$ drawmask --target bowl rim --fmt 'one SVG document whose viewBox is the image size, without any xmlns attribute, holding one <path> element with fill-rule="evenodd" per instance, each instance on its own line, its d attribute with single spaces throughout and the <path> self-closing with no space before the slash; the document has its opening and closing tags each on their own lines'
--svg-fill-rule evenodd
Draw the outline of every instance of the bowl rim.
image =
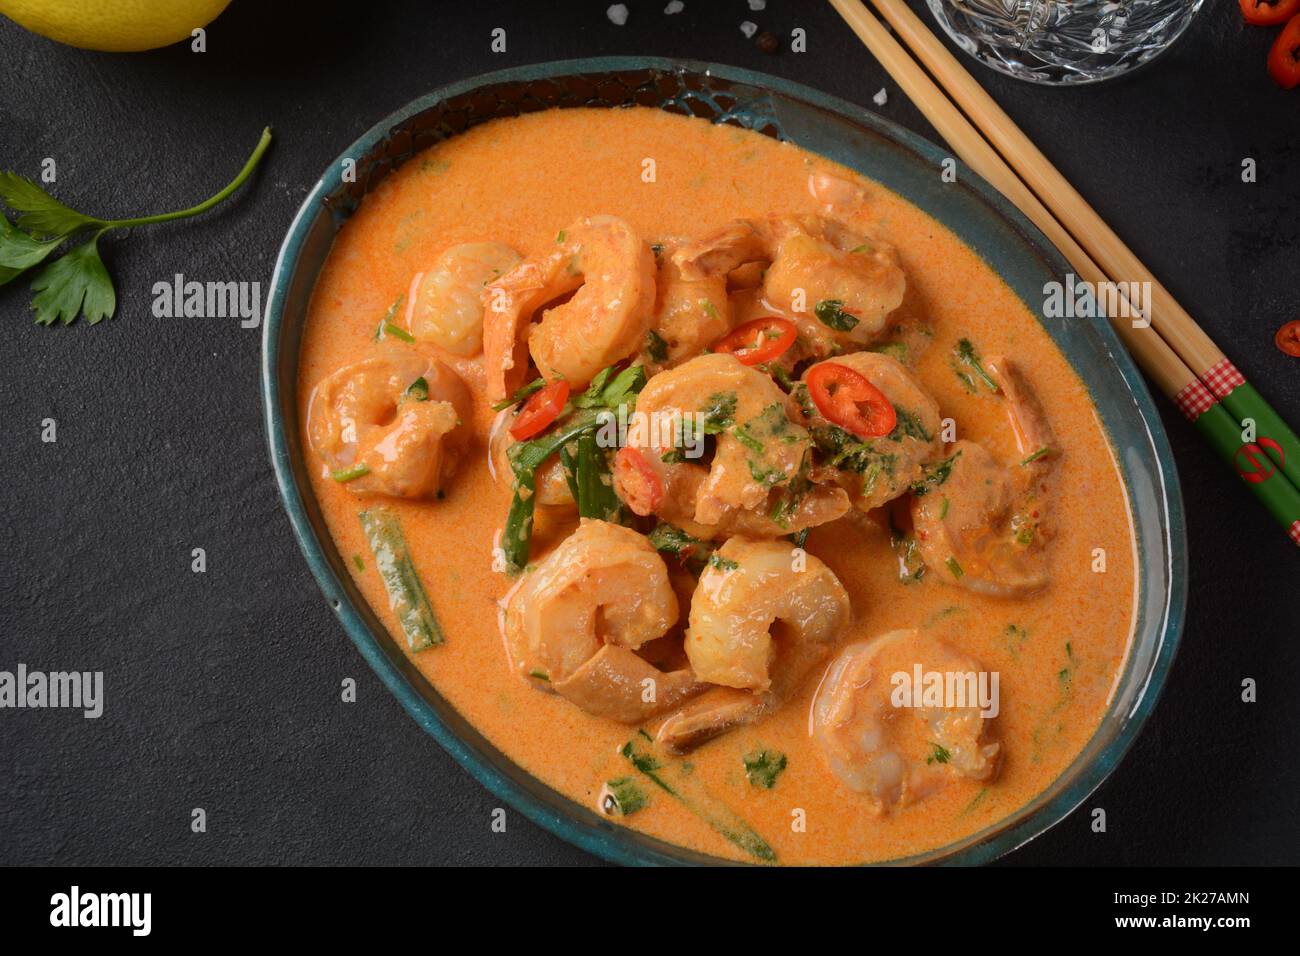
<svg viewBox="0 0 1300 956">
<path fill-rule="evenodd" d="M 401 123 L 447 99 L 489 85 L 583 74 L 655 70 L 704 75 L 757 87 L 840 116 L 940 165 L 949 152 L 876 113 L 841 98 L 786 79 L 743 68 L 691 59 L 644 56 L 604 56 L 539 62 L 487 72 L 442 85 L 382 117 L 335 158 L 305 197 L 286 232 L 275 262 L 263 322 L 261 380 L 263 419 L 272 467 L 290 525 L 315 580 L 362 657 L 415 722 L 434 738 L 479 784 L 555 836 L 609 862 L 628 864 L 732 863 L 642 835 L 635 843 L 623 827 L 598 828 L 545 804 L 468 745 L 432 708 L 383 649 L 328 559 L 327 549 L 310 522 L 304 493 L 293 477 L 295 447 L 280 411 L 285 400 L 278 371 L 286 358 L 296 364 L 299 357 L 281 346 L 284 304 L 307 234 L 320 214 L 331 215 L 323 201 L 342 186 L 343 160 L 363 158 Z M 1139 371 L 1108 322 L 1095 326 L 1128 390 L 1149 439 L 1159 484 L 1154 490 L 1163 507 L 1162 538 L 1151 549 L 1163 558 L 1167 578 L 1158 645 L 1138 698 L 1115 735 L 1061 792 L 1028 811 L 1041 794 L 1013 813 L 1021 818 L 1007 825 L 1007 816 L 952 844 L 909 857 L 885 861 L 886 866 L 933 862 L 945 865 L 983 864 L 1013 851 L 1063 821 L 1099 787 L 1122 760 L 1152 713 L 1176 653 L 1184 625 L 1187 595 L 1185 522 L 1177 468 L 1160 416 Z M 961 180 L 1061 274 L 1072 271 L 1057 249 L 1002 195 L 958 160 Z M 1093 744 L 1105 720 L 1062 772 L 1064 776 Z M 574 807 L 578 803 L 519 768 L 521 772 Z M 1133 508 L 1133 491 L 1125 480 L 1126 501 Z"/>
</svg>

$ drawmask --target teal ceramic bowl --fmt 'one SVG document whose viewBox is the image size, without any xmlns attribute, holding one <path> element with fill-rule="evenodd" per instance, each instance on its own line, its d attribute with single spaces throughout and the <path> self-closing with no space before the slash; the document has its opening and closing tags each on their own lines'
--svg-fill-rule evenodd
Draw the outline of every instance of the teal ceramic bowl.
<svg viewBox="0 0 1300 956">
<path fill-rule="evenodd" d="M 358 592 L 330 538 L 306 477 L 295 394 L 301 338 L 310 295 L 336 232 L 368 191 L 404 161 L 429 145 L 489 119 L 549 108 L 645 105 L 749 128 L 793 143 L 857 170 L 903 196 L 953 231 L 997 271 L 1035 315 L 1047 281 L 1062 281 L 1070 267 L 1042 235 L 989 186 L 962 167 L 956 184 L 944 184 L 938 172 L 947 152 L 862 108 L 788 81 L 732 67 L 689 61 L 619 57 L 556 62 L 501 71 L 445 86 L 380 121 L 327 167 L 298 212 L 278 254 L 264 328 L 262 392 L 271 458 L 292 528 L 323 593 L 358 650 L 416 722 L 496 796 L 555 834 L 607 860 L 622 863 L 723 863 L 615 825 L 523 772 L 461 717 L 407 659 Z M 1136 530 L 1140 587 L 1135 635 L 1127 662 L 1103 720 L 1083 752 L 1047 790 L 1014 814 L 957 843 L 895 863 L 984 863 L 1033 839 L 1076 809 L 1119 763 L 1152 710 L 1174 657 L 1185 609 L 1186 585 L 1184 521 L 1174 462 L 1156 410 L 1136 368 L 1106 323 L 1068 319 L 1045 322 L 1046 329 L 1089 388 L 1122 470 Z M 342 181 L 345 158 L 356 161 L 356 182 Z"/>
</svg>

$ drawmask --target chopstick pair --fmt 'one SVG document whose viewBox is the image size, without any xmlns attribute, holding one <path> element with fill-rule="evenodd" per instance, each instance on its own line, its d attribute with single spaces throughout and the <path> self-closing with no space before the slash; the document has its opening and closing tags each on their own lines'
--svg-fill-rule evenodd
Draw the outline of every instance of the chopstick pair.
<svg viewBox="0 0 1300 956">
<path fill-rule="evenodd" d="M 1133 302 L 1129 311 L 1149 320 L 1135 327 L 1131 320 L 1112 315 L 1109 320 L 1136 361 L 1236 473 L 1296 543 L 1300 546 L 1300 440 L 1180 305 L 949 52 L 901 0 L 872 0 L 879 11 L 910 47 L 916 61 L 859 0 L 829 0 L 833 6 L 963 162 L 1011 201 L 1061 252 L 1082 280 L 1098 288 L 1128 289 L 1128 282 L 1149 283 L 1150 299 L 1146 309 Z"/>
</svg>

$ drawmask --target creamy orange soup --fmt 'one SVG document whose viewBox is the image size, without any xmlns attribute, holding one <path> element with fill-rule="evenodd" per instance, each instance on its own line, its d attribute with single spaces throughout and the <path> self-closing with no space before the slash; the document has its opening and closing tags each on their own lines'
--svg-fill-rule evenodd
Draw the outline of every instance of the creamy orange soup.
<svg viewBox="0 0 1300 956">
<path fill-rule="evenodd" d="M 370 604 L 405 647 L 357 513 L 380 505 L 398 516 L 415 563 L 446 634 L 446 642 L 410 655 L 430 683 L 514 762 L 572 800 L 595 810 L 607 780 L 638 779 L 649 805 L 614 820 L 664 840 L 725 859 L 755 858 L 638 772 L 620 751 L 639 728 L 589 715 L 565 699 L 533 687 L 509 666 L 497 608 L 515 580 L 494 569 L 494 540 L 504 523 L 511 492 L 489 474 L 486 436 L 495 416 L 487 401 L 482 357 L 444 354 L 425 343 L 375 337 L 377 324 L 442 250 L 461 242 L 500 242 L 528 257 L 553 250 L 559 230 L 587 215 L 620 216 L 645 239 L 698 236 L 740 217 L 819 212 L 808 186 L 810 171 L 825 170 L 862 183 L 880 235 L 896 245 L 909 290 L 897 315 L 923 330 L 912 372 L 961 432 L 1013 466 L 1018 457 L 1002 399 L 960 380 L 953 358 L 959 340 L 968 339 L 985 355 L 1014 355 L 1037 394 L 1060 444 L 1051 509 L 1050 586 L 1022 598 L 985 596 L 954 585 L 944 569 L 931 568 L 918 583 L 904 583 L 883 514 L 844 518 L 813 529 L 805 546 L 841 580 L 851 599 L 852 620 L 835 642 L 838 648 L 902 628 L 920 628 L 1000 675 L 1000 711 L 991 727 L 1001 749 L 997 776 L 974 780 L 954 773 L 934 793 L 884 809 L 837 778 L 810 736 L 810 713 L 819 673 L 768 716 L 705 743 L 672 768 L 744 820 L 784 864 L 850 864 L 899 858 L 945 846 L 1011 814 L 1050 785 L 1093 735 L 1121 668 L 1133 628 L 1135 597 L 1134 543 L 1121 476 L 1087 389 L 1031 314 L 989 266 L 941 225 L 898 196 L 817 156 L 750 132 L 642 108 L 552 111 L 488 123 L 429 149 L 386 179 L 341 229 L 314 291 L 302 349 L 298 402 L 305 421 L 312 390 L 343 365 L 407 349 L 440 356 L 469 386 L 474 404 L 468 444 L 440 499 L 411 500 L 361 493 L 336 479 L 307 446 L 313 488 L 335 541 Z M 539 515 L 533 546 L 534 562 L 574 528 L 575 517 Z M 771 788 L 750 781 L 744 758 L 761 751 L 786 758 Z M 909 761 L 934 763 L 934 751 L 907 754 Z M 1105 573 L 1095 572 L 1094 549 L 1105 549 Z M 646 157 L 654 158 L 654 182 L 644 179 Z"/>
</svg>

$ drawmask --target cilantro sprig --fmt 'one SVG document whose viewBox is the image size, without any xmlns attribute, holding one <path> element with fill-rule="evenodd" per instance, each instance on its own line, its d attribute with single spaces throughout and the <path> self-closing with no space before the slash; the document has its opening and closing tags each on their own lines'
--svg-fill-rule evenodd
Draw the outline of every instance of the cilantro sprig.
<svg viewBox="0 0 1300 956">
<path fill-rule="evenodd" d="M 39 265 L 31 280 L 36 323 L 48 326 L 60 321 L 67 326 L 81 314 L 90 326 L 116 314 L 116 294 L 112 279 L 99 253 L 99 240 L 111 231 L 188 218 L 205 212 L 228 198 L 252 173 L 272 139 L 268 127 L 239 174 L 225 188 L 197 205 L 182 210 L 125 219 L 105 219 L 78 212 L 53 197 L 33 181 L 12 172 L 0 172 L 0 202 L 16 215 L 12 222 L 0 209 L 0 287 Z M 61 256 L 46 262 L 57 249 L 84 236 L 90 236 L 83 244 L 69 246 Z"/>
</svg>

